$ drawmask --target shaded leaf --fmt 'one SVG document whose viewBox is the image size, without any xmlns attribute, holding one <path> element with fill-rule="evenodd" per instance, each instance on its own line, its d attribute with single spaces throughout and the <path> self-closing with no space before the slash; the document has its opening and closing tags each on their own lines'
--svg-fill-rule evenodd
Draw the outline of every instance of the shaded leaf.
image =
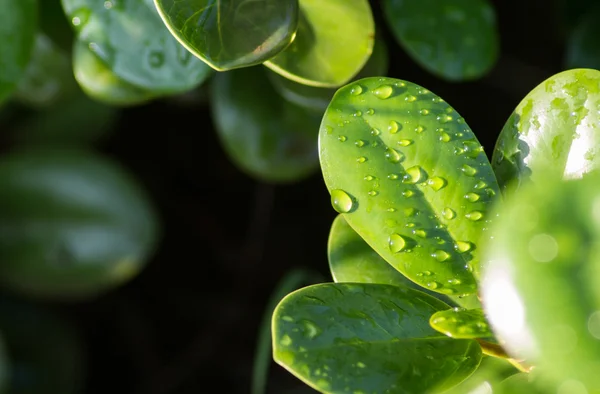
<svg viewBox="0 0 600 394">
<path fill-rule="evenodd" d="M 482 309 L 473 309 L 455 308 L 453 309 L 437 312 L 431 317 L 430 322 L 431 326 L 436 330 L 450 337 L 457 338 L 473 339 L 482 338 L 487 338 L 494 337 Z"/>
</svg>

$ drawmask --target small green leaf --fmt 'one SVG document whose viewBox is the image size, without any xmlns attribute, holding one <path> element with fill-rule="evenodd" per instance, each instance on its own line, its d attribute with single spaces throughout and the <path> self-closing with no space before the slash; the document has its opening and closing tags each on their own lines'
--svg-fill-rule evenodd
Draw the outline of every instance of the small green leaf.
<svg viewBox="0 0 600 394">
<path fill-rule="evenodd" d="M 38 15 L 37 0 L 0 0 L 0 43 L 0 105 L 11 94 L 24 74 L 33 49 L 37 30 Z"/>
<path fill-rule="evenodd" d="M 81 88 L 87 95 L 95 100 L 111 105 L 122 106 L 131 106 L 143 104 L 155 98 L 149 91 L 142 89 L 130 84 L 119 78 L 91 51 L 86 44 L 81 41 L 76 40 L 74 44 L 73 53 L 73 72 L 76 80 Z"/>
<path fill-rule="evenodd" d="M 479 243 L 493 217 L 488 210 L 498 191 L 497 183 L 483 149 L 462 117 L 438 96 L 413 83 L 389 78 L 365 78 L 338 90 L 324 116 L 320 131 L 320 159 L 325 182 L 331 194 L 342 195 L 347 203 L 336 207 L 356 232 L 382 257 L 411 280 L 435 292 L 456 296 L 476 293 L 480 258 Z"/>
<path fill-rule="evenodd" d="M 67 301 L 89 299 L 128 281 L 141 270 L 152 252 L 158 235 L 157 218 L 147 196 L 140 188 L 136 180 L 114 163 L 82 150 L 54 148 L 14 151 L 0 159 L 0 284 L 9 290 L 27 296 L 43 299 Z"/>
<path fill-rule="evenodd" d="M 221 71 L 261 64 L 282 51 L 293 41 L 298 23 L 298 0 L 154 0 L 161 17 L 173 35 L 190 51 L 216 70 Z"/>
<path fill-rule="evenodd" d="M 24 75 L 20 81 L 13 97 L 26 105 L 37 107 L 46 107 L 53 104 L 76 89 L 76 85 L 73 80 L 71 65 L 68 55 L 63 50 L 56 46 L 52 40 L 46 35 L 42 33 L 38 33 L 31 59 Z"/>
<path fill-rule="evenodd" d="M 504 193 L 512 182 L 516 188 L 525 180 L 540 181 L 551 175 L 567 178 L 577 178 L 590 171 L 600 167 L 600 134 L 597 130 L 597 126 L 600 122 L 600 115 L 597 110 L 600 105 L 600 70 L 576 69 L 562 72 L 550 77 L 535 88 L 521 101 L 506 123 L 496 143 L 492 160 L 494 170 Z"/>
<path fill-rule="evenodd" d="M 579 179 L 565 181 L 552 177 L 528 183 L 508 196 L 498 219 L 490 230 L 496 235 L 486 246 L 486 264 L 481 286 L 482 302 L 492 328 L 502 345 L 514 358 L 524 360 L 544 372 L 544 376 L 558 383 L 568 380 L 578 380 L 591 393 L 600 392 L 600 377 L 597 366 L 600 358 L 600 284 L 600 268 L 597 257 L 600 251 L 600 193 L 598 189 L 600 174 L 595 171 Z"/>
<path fill-rule="evenodd" d="M 339 87 L 353 78 L 363 67 L 367 61 L 373 49 L 375 33 L 374 21 L 368 0 L 299 0 L 300 8 L 300 15 L 297 34 L 293 42 L 282 52 L 265 63 L 267 67 L 287 78 L 303 84 L 319 87 Z"/>
<path fill-rule="evenodd" d="M 125 82 L 157 95 L 178 93 L 194 88 L 207 78 L 211 70 L 204 62 L 196 58 L 173 37 L 160 18 L 151 0 L 110 0 L 106 1 L 90 0 L 62 0 L 63 7 L 77 33 L 79 40 L 88 45 L 90 50 L 103 61 L 114 74 Z"/>
<path fill-rule="evenodd" d="M 292 182 L 307 177 L 315 171 L 318 165 L 317 140 L 317 132 L 319 125 L 319 116 L 306 109 L 301 108 L 281 99 L 270 84 L 266 75 L 267 70 L 260 66 L 256 66 L 217 74 L 211 84 L 211 108 L 216 129 L 226 151 L 238 167 L 250 175 L 271 182 Z"/>
<path fill-rule="evenodd" d="M 383 2 L 384 15 L 396 39 L 413 59 L 432 74 L 450 81 L 460 81 L 477 79 L 486 74 L 497 61 L 499 50 L 499 41 L 494 8 L 488 0 L 426 0 L 420 1 L 387 0 Z"/>
<path fill-rule="evenodd" d="M 449 308 L 446 304 L 421 292 L 409 288 L 375 284 L 338 284 L 311 285 L 290 294 L 280 302 L 273 316 L 273 331 L 274 357 L 277 362 L 315 389 L 323 393 L 413 393 L 438 392 L 456 385 L 470 375 L 478 366 L 481 360 L 481 349 L 475 341 L 449 338 L 436 332 L 429 326 L 428 319 L 431 314 Z"/>
<path fill-rule="evenodd" d="M 454 308 L 454 309 L 437 312 L 430 319 L 430 324 L 436 330 L 450 337 L 468 339 L 487 338 L 494 337 L 492 333 L 482 309 L 474 309 Z"/>
<path fill-rule="evenodd" d="M 295 82 L 274 72 L 268 72 L 269 79 L 279 94 L 287 100 L 294 104 L 323 113 L 325 111 L 337 89 L 315 87 Z M 354 79 L 358 79 L 371 76 L 382 76 L 387 74 L 388 66 L 388 52 L 385 42 L 381 39 L 376 39 L 373 49 L 373 53 L 363 68 Z"/>
</svg>

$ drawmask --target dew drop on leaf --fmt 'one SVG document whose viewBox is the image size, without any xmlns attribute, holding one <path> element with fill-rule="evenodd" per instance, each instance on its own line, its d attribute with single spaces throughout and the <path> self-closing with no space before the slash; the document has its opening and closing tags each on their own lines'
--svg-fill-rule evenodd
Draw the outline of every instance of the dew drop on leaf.
<svg viewBox="0 0 600 394">
<path fill-rule="evenodd" d="M 347 213 L 351 211 L 353 207 L 353 201 L 351 197 L 344 191 L 340 189 L 334 189 L 331 193 L 331 202 L 333 207 L 337 212 L 342 213 Z"/>
<path fill-rule="evenodd" d="M 391 86 L 387 85 L 381 85 L 373 91 L 373 94 L 380 99 L 385 99 L 389 98 L 392 94 L 393 93 L 393 89 Z"/>
<path fill-rule="evenodd" d="M 406 242 L 404 238 L 401 235 L 397 234 L 392 234 L 389 238 L 389 248 L 392 253 L 397 253 L 403 250 L 406 246 Z"/>
</svg>

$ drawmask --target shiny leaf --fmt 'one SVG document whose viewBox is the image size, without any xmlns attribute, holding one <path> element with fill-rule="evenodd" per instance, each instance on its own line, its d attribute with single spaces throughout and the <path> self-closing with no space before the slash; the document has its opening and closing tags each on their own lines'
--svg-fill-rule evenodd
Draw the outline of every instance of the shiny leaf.
<svg viewBox="0 0 600 394">
<path fill-rule="evenodd" d="M 276 361 L 312 387 L 323 393 L 411 393 L 438 392 L 456 385 L 470 375 L 479 365 L 481 358 L 481 349 L 475 341 L 449 338 L 436 332 L 429 326 L 428 319 L 432 313 L 449 308 L 446 304 L 421 292 L 409 288 L 374 284 L 342 284 L 338 283 L 309 286 L 289 294 L 280 302 L 273 315 L 274 345 L 274 357 Z"/>
<path fill-rule="evenodd" d="M 287 47 L 293 40 L 298 24 L 298 0 L 155 0 L 156 6 L 163 20 L 171 32 L 186 48 L 215 69 L 221 71 L 260 64 L 276 55 Z"/>
<path fill-rule="evenodd" d="M 202 82 L 209 74 L 211 69 L 203 62 L 196 58 L 173 37 L 160 18 L 151 0 L 112 0 L 108 1 L 88 0 L 62 0 L 63 7 L 77 33 L 79 40 L 88 45 L 90 50 L 95 53 L 117 77 L 128 83 L 155 94 L 170 94 L 190 90 Z"/>
<path fill-rule="evenodd" d="M 494 8 L 488 0 L 426 0 L 418 1 L 396 0 L 383 0 L 384 15 L 392 32 L 399 43 L 414 60 L 431 73 L 441 78 L 451 81 L 460 81 L 477 79 L 486 74 L 497 61 L 499 50 L 499 41 Z"/>
<path fill-rule="evenodd" d="M 317 147 L 317 133 L 319 125 L 319 117 L 308 110 L 296 106 L 280 98 L 270 84 L 263 67 L 251 67 L 217 74 L 211 84 L 211 108 L 216 129 L 226 151 L 239 168 L 252 176 L 271 182 L 292 182 L 306 177 L 314 172 L 318 166 Z"/>
<path fill-rule="evenodd" d="M 320 87 L 338 87 L 352 79 L 363 67 L 367 61 L 373 49 L 375 33 L 374 21 L 368 0 L 299 0 L 300 8 L 300 15 L 297 34 L 293 42 L 282 52 L 265 63 L 267 67 L 287 78 L 303 84 Z"/>
<path fill-rule="evenodd" d="M 416 283 L 436 292 L 451 295 L 475 294 L 480 256 L 478 245 L 493 217 L 488 211 L 498 189 L 494 175 L 481 146 L 468 126 L 456 111 L 436 95 L 413 83 L 387 78 L 367 78 L 341 88 L 334 97 L 322 121 L 320 132 L 320 159 L 325 182 L 331 194 L 333 206 L 372 248 L 395 268 Z"/>
<path fill-rule="evenodd" d="M 576 69 L 562 72 L 550 77 L 535 88 L 521 101 L 506 123 L 497 141 L 492 159 L 493 167 L 499 182 L 504 192 L 509 187 L 517 187 L 528 179 L 538 182 L 552 175 L 567 178 L 577 178 L 590 171 L 600 167 L 600 133 L 597 126 L 600 122 L 600 115 L 597 110 L 600 105 L 600 70 Z"/>
<path fill-rule="evenodd" d="M 491 229 L 496 235 L 486 248 L 486 265 L 482 281 L 482 301 L 492 328 L 504 348 L 515 358 L 524 360 L 544 372 L 546 377 L 558 383 L 567 380 L 578 380 L 589 393 L 600 391 L 600 377 L 597 366 L 600 355 L 600 297 L 598 281 L 600 270 L 597 257 L 600 243 L 599 189 L 600 175 L 596 170 L 580 179 L 565 181 L 552 177 L 529 183 L 507 197 L 499 219 Z"/>
<path fill-rule="evenodd" d="M 454 308 L 454 309 L 437 312 L 431 317 L 430 322 L 431 326 L 436 330 L 450 337 L 470 339 L 485 338 L 493 337 L 493 334 L 486 319 L 482 309 L 474 309 Z"/>
<path fill-rule="evenodd" d="M 115 164 L 88 152 L 70 149 L 32 149 L 11 152 L 0 159 L 0 284 L 13 292 L 36 298 L 67 301 L 89 299 L 131 279 L 143 268 L 153 250 L 158 233 L 156 216 L 146 196 L 135 179 Z"/>
<path fill-rule="evenodd" d="M 24 74 L 33 49 L 37 30 L 38 12 L 36 0 L 0 0 L 0 44 L 0 105 L 11 94 Z"/>
</svg>

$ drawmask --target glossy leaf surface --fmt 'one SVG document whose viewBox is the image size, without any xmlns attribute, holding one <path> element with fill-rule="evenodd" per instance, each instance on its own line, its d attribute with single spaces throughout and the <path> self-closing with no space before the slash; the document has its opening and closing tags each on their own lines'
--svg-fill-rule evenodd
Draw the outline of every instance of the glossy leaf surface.
<svg viewBox="0 0 600 394">
<path fill-rule="evenodd" d="M 320 87 L 338 87 L 346 83 L 362 69 L 372 52 L 374 43 L 375 32 L 374 21 L 368 0 L 299 0 L 300 8 L 300 15 L 297 34 L 293 42 L 282 52 L 265 63 L 267 67 L 287 78 L 303 84 Z"/>
<path fill-rule="evenodd" d="M 510 117 L 502 130 L 495 147 L 492 162 L 498 180 L 504 191 L 512 181 L 515 187 L 530 179 L 535 182 L 541 181 L 550 175 L 559 176 L 566 178 L 577 178 L 600 166 L 600 132 L 597 126 L 600 122 L 600 115 L 598 111 L 600 104 L 600 70 L 576 69 L 562 72 L 550 77 L 535 88 L 522 100 Z"/>
<path fill-rule="evenodd" d="M 175 39 L 164 25 L 151 0 L 122 0 L 118 1 L 76 0 L 62 0 L 63 7 L 77 32 L 78 38 L 94 52 L 117 77 L 128 83 L 156 94 L 176 93 L 192 89 L 203 81 L 209 74 L 211 69 L 204 62 L 196 58 Z"/>
<path fill-rule="evenodd" d="M 518 372 L 511 364 L 504 360 L 494 357 L 484 357 L 478 369 L 467 379 L 458 385 L 443 393 L 444 394 L 498 394 L 496 389 L 502 380 Z"/>
<path fill-rule="evenodd" d="M 323 393 L 412 393 L 437 392 L 459 383 L 476 369 L 481 359 L 481 349 L 475 341 L 452 339 L 436 332 L 429 326 L 428 319 L 432 313 L 449 308 L 446 304 L 421 292 L 409 288 L 372 284 L 337 284 L 311 285 L 285 296 L 276 309 L 273 318 L 273 331 L 274 357 L 276 361 L 312 387 Z"/>
<path fill-rule="evenodd" d="M 462 298 L 449 296 L 433 292 L 416 284 L 391 266 L 368 245 L 352 228 L 340 213 L 333 222 L 330 232 L 328 244 L 328 256 L 330 271 L 335 282 L 387 284 L 397 286 L 407 286 L 424 292 L 445 302 L 450 305 L 480 305 L 475 295 Z"/>
<path fill-rule="evenodd" d="M 383 0 L 384 15 L 392 32 L 399 43 L 414 60 L 431 73 L 441 78 L 452 81 L 474 80 L 481 77 L 489 71 L 496 62 L 499 51 L 499 41 L 494 8 L 488 0 L 426 0 L 418 1 L 396 0 Z"/>
<path fill-rule="evenodd" d="M 156 6 L 164 22 L 175 37 L 190 51 L 203 60 L 214 69 L 221 71 L 260 64 L 273 57 L 283 50 L 293 41 L 298 25 L 298 0 L 155 0 Z"/>
<path fill-rule="evenodd" d="M 450 337 L 472 339 L 494 337 L 492 333 L 482 309 L 473 309 L 455 308 L 453 309 L 437 312 L 430 318 L 430 323 L 434 329 Z"/>
<path fill-rule="evenodd" d="M 87 95 L 95 100 L 111 105 L 124 106 L 140 105 L 151 100 L 153 96 L 150 92 L 130 84 L 119 78 L 90 50 L 86 44 L 80 41 L 75 41 L 73 51 L 73 72 L 76 80 L 81 88 Z"/>
<path fill-rule="evenodd" d="M 37 0 L 0 0 L 0 8 L 2 11 L 0 14 L 0 104 L 11 94 L 24 74 L 34 46 L 38 18 L 37 11 Z"/>
<path fill-rule="evenodd" d="M 323 113 L 325 111 L 337 89 L 331 88 L 323 88 L 310 86 L 293 81 L 274 72 L 269 72 L 268 77 L 279 94 L 292 103 L 297 105 Z M 389 65 L 388 52 L 385 42 L 380 39 L 375 41 L 372 54 L 363 68 L 354 79 L 359 79 L 371 76 L 382 76 L 387 74 L 388 66 Z"/>
<path fill-rule="evenodd" d="M 600 18 L 600 7 L 591 7 L 570 34 L 567 43 L 565 63 L 565 68 L 579 68 L 600 69 L 600 49 L 597 44 L 596 38 L 600 35 L 600 26 L 597 22 Z"/>
<path fill-rule="evenodd" d="M 318 166 L 317 135 L 319 124 L 319 116 L 308 110 L 296 106 L 280 98 L 269 82 L 263 67 L 251 67 L 217 74 L 211 84 L 211 108 L 216 129 L 227 153 L 239 168 L 252 176 L 271 182 L 292 182 L 303 178 L 313 173 Z"/>
<path fill-rule="evenodd" d="M 498 190 L 494 175 L 481 146 L 468 126 L 456 111 L 436 95 L 413 83 L 389 78 L 366 78 L 341 88 L 334 97 L 322 121 L 320 132 L 320 159 L 325 182 L 331 194 L 333 206 L 372 248 L 395 268 L 413 281 L 431 290 L 450 295 L 475 294 L 480 259 L 478 245 L 492 218 L 488 209 Z"/>
<path fill-rule="evenodd" d="M 565 181 L 550 177 L 543 181 L 528 184 L 508 196 L 504 209 L 493 229 L 495 236 L 486 248 L 486 266 L 482 282 L 482 299 L 490 324 L 504 348 L 514 357 L 547 371 L 547 377 L 559 383 L 565 380 L 578 380 L 590 393 L 600 391 L 600 378 L 596 364 L 600 357 L 600 295 L 598 281 L 600 270 L 597 257 L 600 243 L 599 189 L 600 175 L 595 172 L 586 175 L 581 179 Z"/>
<path fill-rule="evenodd" d="M 495 386 L 494 394 L 528 394 L 571 393 L 584 393 L 587 391 L 582 391 L 582 388 L 580 383 L 576 381 L 567 381 L 557 387 L 553 385 L 543 384 L 533 378 L 532 374 L 523 373 L 519 373 L 509 377 Z"/>
<path fill-rule="evenodd" d="M 33 149 L 4 155 L 0 161 L 0 283 L 11 291 L 37 298 L 64 300 L 78 300 L 93 297 L 129 280 L 142 269 L 154 247 L 158 232 L 155 214 L 145 194 L 134 179 L 118 166 L 89 152 L 70 149 Z"/>
</svg>

